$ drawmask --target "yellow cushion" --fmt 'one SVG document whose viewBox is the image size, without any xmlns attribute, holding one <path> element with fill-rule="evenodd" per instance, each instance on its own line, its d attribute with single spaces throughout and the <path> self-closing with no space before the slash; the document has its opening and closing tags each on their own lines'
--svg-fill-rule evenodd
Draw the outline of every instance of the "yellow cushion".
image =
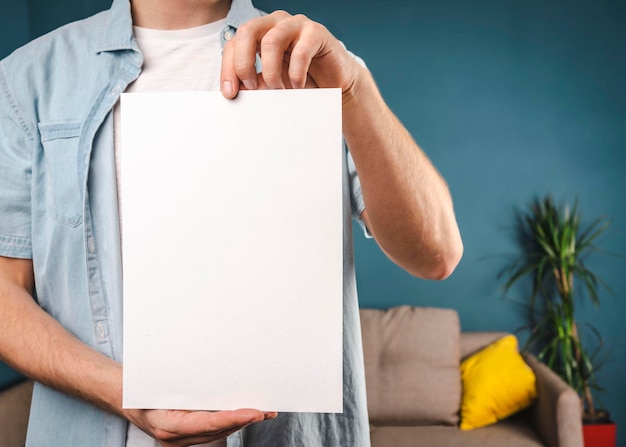
<svg viewBox="0 0 626 447">
<path fill-rule="evenodd" d="M 517 338 L 511 334 L 500 339 L 464 360 L 461 365 L 463 391 L 460 428 L 465 431 L 489 425 L 501 420 L 530 405 L 536 397 L 536 379 L 533 371 L 526 363 L 518 351 Z"/>
</svg>

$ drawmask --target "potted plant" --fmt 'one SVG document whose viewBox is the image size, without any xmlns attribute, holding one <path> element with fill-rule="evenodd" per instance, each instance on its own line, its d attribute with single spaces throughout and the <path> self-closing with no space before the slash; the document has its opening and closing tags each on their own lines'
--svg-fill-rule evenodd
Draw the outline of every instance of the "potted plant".
<svg viewBox="0 0 626 447">
<path fill-rule="evenodd" d="M 527 305 L 530 323 L 525 328 L 531 331 L 525 348 L 534 348 L 539 358 L 558 374 L 581 396 L 581 409 L 586 447 L 600 446 L 606 447 L 615 445 L 615 425 L 611 422 L 607 411 L 596 408 L 592 392 L 599 389 L 595 380 L 598 367 L 598 354 L 603 342 L 598 331 L 589 326 L 596 343 L 582 342 L 581 328 L 576 319 L 576 301 L 585 298 L 590 299 L 594 305 L 599 306 L 599 287 L 609 288 L 586 264 L 588 256 L 599 250 L 593 243 L 608 228 L 609 222 L 603 215 L 582 228 L 577 201 L 571 206 L 557 206 L 550 195 L 532 203 L 528 211 L 518 214 L 517 225 L 521 254 L 501 273 L 506 277 L 505 292 L 509 290 L 523 278 L 530 279 L 532 287 Z M 600 445 L 593 442 L 598 436 L 602 439 Z"/>
</svg>

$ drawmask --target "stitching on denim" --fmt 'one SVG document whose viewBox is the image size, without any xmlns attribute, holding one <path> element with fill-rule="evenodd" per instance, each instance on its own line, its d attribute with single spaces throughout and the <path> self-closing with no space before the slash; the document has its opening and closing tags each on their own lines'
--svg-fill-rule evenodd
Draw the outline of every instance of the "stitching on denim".
<svg viewBox="0 0 626 447">
<path fill-rule="evenodd" d="M 32 256 L 32 244 L 30 239 L 16 236 L 4 236 L 0 235 L 0 250 L 8 256 L 27 257 Z"/>
<path fill-rule="evenodd" d="M 17 103 L 14 100 L 11 94 L 9 89 L 5 66 L 4 62 L 0 62 L 0 83 L 2 87 L 2 91 L 4 94 L 10 106 L 14 116 L 29 141 L 32 142 L 34 141 L 33 133 L 30 129 L 19 110 Z"/>
</svg>

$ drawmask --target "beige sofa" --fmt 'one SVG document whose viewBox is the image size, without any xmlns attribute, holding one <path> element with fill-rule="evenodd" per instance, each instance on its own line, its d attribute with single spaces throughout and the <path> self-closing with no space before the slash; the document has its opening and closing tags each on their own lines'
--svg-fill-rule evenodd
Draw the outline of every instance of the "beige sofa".
<svg viewBox="0 0 626 447">
<path fill-rule="evenodd" d="M 458 427 L 462 390 L 459 366 L 462 359 L 506 334 L 490 332 L 461 333 L 458 315 L 455 310 L 401 306 L 385 311 L 370 309 L 361 309 L 368 403 L 371 429 L 372 447 L 535 447 L 539 446 L 560 447 L 583 447 L 579 400 L 575 392 L 550 370 L 529 354 L 524 357 L 535 373 L 537 381 L 538 398 L 532 406 L 518 414 L 488 427 L 463 432 Z"/>
</svg>

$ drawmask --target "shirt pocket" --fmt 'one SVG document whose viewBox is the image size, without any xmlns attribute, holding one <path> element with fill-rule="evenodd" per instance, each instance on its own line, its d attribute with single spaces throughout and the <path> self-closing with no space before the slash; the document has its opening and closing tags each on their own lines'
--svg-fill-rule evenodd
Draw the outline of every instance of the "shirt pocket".
<svg viewBox="0 0 626 447">
<path fill-rule="evenodd" d="M 42 143 L 47 174 L 47 186 L 49 194 L 48 209 L 56 221 L 71 227 L 76 227 L 82 223 L 83 207 L 83 179 L 85 170 L 83 163 L 79 163 L 79 138 L 81 127 L 81 122 L 64 122 L 60 123 L 42 123 L 38 125 Z"/>
</svg>

